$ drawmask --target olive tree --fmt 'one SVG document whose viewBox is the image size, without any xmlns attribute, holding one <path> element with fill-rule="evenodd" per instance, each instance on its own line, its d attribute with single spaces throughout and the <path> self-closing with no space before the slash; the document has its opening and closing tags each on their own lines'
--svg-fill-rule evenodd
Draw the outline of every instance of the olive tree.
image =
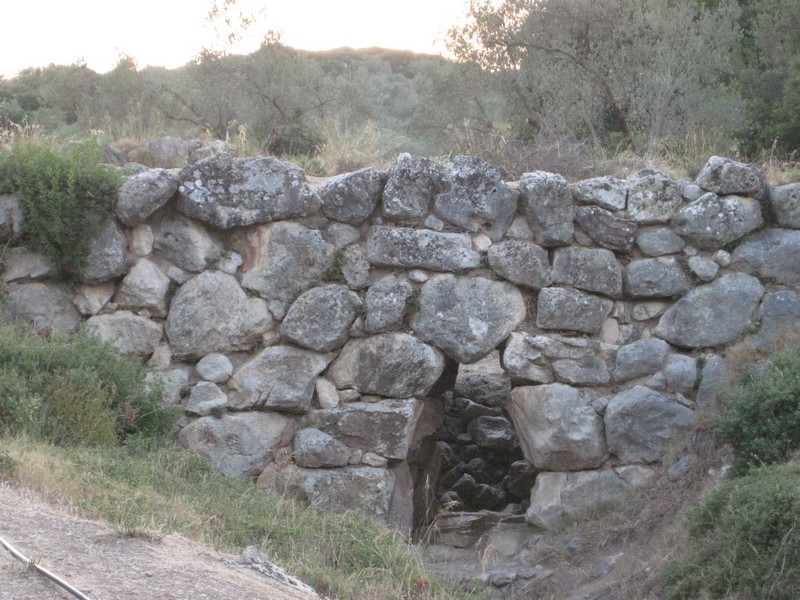
<svg viewBox="0 0 800 600">
<path fill-rule="evenodd" d="M 628 147 L 636 149 L 640 139 L 652 145 L 663 135 L 684 133 L 689 127 L 731 127 L 741 120 L 737 96 L 728 84 L 732 69 L 731 56 L 739 48 L 738 4 L 733 0 L 722 0 L 713 7 L 705 7 L 694 0 L 506 0 L 499 4 L 491 0 L 472 2 L 466 24 L 450 31 L 449 48 L 459 60 L 476 62 L 484 68 L 502 74 L 530 124 L 540 131 L 571 133 L 584 128 L 596 141 L 603 133 L 616 132 Z"/>
</svg>

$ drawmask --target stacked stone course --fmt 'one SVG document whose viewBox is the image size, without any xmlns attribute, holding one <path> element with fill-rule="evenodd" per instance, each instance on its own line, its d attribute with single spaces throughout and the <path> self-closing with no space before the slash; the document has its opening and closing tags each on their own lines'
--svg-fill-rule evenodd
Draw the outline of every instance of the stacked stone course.
<svg viewBox="0 0 800 600">
<path fill-rule="evenodd" d="M 457 157 L 447 164 L 404 154 L 385 172 L 371 167 L 311 185 L 299 168 L 271 157 L 236 158 L 224 151 L 178 169 L 125 166 L 129 176 L 119 193 L 112 222 L 94 242 L 85 281 L 73 289 L 48 280 L 48 264 L 21 245 L 25 227 L 14 195 L 0 196 L 0 243 L 11 243 L 3 255 L 4 315 L 68 335 L 84 327 L 150 363 L 169 400 L 185 408 L 178 437 L 183 445 L 204 453 L 219 471 L 299 495 L 319 507 L 360 507 L 405 532 L 430 515 L 440 497 L 461 506 L 475 504 L 458 493 L 467 474 L 493 509 L 522 502 L 528 523 L 545 528 L 649 480 L 673 437 L 713 404 L 727 344 L 746 338 L 763 348 L 800 315 L 800 183 L 770 188 L 758 168 L 713 156 L 695 181 L 675 181 L 650 168 L 623 179 L 602 177 L 571 184 L 558 174 L 534 171 L 510 183 L 502 169 L 474 158 Z M 488 454 L 460 460 L 453 447 L 482 446 Z M 469 365 L 483 365 L 490 381 L 471 385 Z M 441 471 L 454 481 L 440 487 Z"/>
</svg>

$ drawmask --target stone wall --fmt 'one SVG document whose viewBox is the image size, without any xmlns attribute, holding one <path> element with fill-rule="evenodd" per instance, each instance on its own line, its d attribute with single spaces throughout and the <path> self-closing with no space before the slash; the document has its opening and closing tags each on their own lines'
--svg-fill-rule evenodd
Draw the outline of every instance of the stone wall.
<svg viewBox="0 0 800 600">
<path fill-rule="evenodd" d="M 524 460 L 512 485 L 525 485 L 527 521 L 548 528 L 600 499 L 609 499 L 648 480 L 673 436 L 713 403 L 727 345 L 746 337 L 763 347 L 800 315 L 800 184 L 769 188 L 756 168 L 713 156 L 695 181 L 674 181 L 654 170 L 642 170 L 625 179 L 602 177 L 571 184 L 559 175 L 536 171 L 510 183 L 501 169 L 466 156 L 446 164 L 404 154 L 385 172 L 372 168 L 311 182 L 299 168 L 272 158 L 236 158 L 222 152 L 176 170 L 129 165 L 114 209 L 115 219 L 94 243 L 85 281 L 72 289 L 48 280 L 48 263 L 18 244 L 25 228 L 14 196 L 0 196 L 0 241 L 11 243 L 2 255 L 6 316 L 69 335 L 82 326 L 149 362 L 171 401 L 186 409 L 178 436 L 184 446 L 203 452 L 220 471 L 298 494 L 319 507 L 359 507 L 406 531 L 433 509 L 440 466 L 436 432 L 447 425 L 443 397 L 452 403 L 472 378 L 491 391 L 483 400 L 472 398 L 471 436 L 491 450 L 501 415 L 511 419 Z"/>
</svg>

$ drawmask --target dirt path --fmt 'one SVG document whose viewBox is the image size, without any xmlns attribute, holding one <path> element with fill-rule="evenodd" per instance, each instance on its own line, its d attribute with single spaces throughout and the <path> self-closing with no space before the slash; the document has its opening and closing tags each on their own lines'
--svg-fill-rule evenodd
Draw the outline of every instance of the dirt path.
<svg viewBox="0 0 800 600">
<path fill-rule="evenodd" d="M 94 600 L 132 600 L 141 598 L 211 600 L 259 599 L 272 600 L 319 600 L 319 596 L 293 587 L 237 561 L 239 557 L 226 555 L 177 535 L 168 535 L 157 541 L 122 536 L 107 524 L 76 517 L 64 509 L 49 505 L 30 493 L 0 482 L 0 536 L 30 559 L 56 574 Z M 0 546 L 0 600 L 60 600 L 74 597 L 42 576 L 29 569 Z"/>
</svg>

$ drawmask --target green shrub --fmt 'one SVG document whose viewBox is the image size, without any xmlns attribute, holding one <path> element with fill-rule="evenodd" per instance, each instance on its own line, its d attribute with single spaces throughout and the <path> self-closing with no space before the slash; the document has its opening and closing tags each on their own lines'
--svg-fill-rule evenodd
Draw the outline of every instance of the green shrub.
<svg viewBox="0 0 800 600">
<path fill-rule="evenodd" d="M 125 440 L 129 436 L 159 437 L 171 431 L 178 409 L 163 405 L 161 389 L 147 384 L 145 368 L 138 359 L 123 356 L 111 345 L 93 336 L 79 334 L 68 340 L 56 337 L 45 339 L 32 332 L 26 326 L 7 324 L 0 319 L 0 429 L 12 433 L 24 433 L 65 445 L 106 445 Z"/>
<path fill-rule="evenodd" d="M 692 547 L 687 557 L 668 566 L 664 572 L 667 596 L 672 599 L 715 598 L 734 598 L 768 600 L 793 600 L 800 597 L 800 464 L 794 463 L 754 469 L 747 476 L 729 481 L 713 491 L 691 515 L 689 521 L 689 533 Z"/>
<path fill-rule="evenodd" d="M 739 385 L 725 394 L 723 411 L 714 422 L 715 433 L 733 448 L 735 473 L 742 474 L 754 465 L 767 465 L 785 460 L 790 453 L 800 447 L 800 346 L 771 356 L 765 369 L 751 368 L 745 372 Z"/>
<path fill-rule="evenodd" d="M 93 143 L 71 145 L 63 149 L 58 149 L 50 143 L 37 144 L 24 140 L 15 144 L 11 152 L 0 156 L 0 193 L 18 192 L 25 219 L 25 240 L 35 249 L 43 253 L 61 277 L 67 280 L 78 280 L 85 269 L 91 241 L 111 216 L 112 202 L 121 183 L 121 176 L 113 169 L 103 164 L 101 150 Z"/>
<path fill-rule="evenodd" d="M 46 390 L 46 437 L 58 444 L 66 446 L 82 445 L 95 446 L 109 446 L 116 445 L 118 441 L 115 414 L 112 407 L 112 392 L 100 379 L 94 371 L 87 369 L 75 369 L 53 377 Z"/>
</svg>

